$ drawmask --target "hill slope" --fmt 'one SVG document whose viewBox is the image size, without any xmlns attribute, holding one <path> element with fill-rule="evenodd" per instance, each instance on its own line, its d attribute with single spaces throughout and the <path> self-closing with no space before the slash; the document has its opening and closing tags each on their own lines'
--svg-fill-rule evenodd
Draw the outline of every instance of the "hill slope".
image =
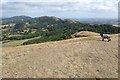
<svg viewBox="0 0 120 80">
<path fill-rule="evenodd" d="M 33 38 L 38 37 L 42 38 L 40 39 L 36 39 L 38 40 L 30 41 L 23 44 L 26 45 L 33 43 L 31 44 L 38 43 L 49 41 L 55 41 L 69 39 L 71 38 L 71 35 L 77 32 L 84 31 L 90 31 L 100 33 L 115 34 L 120 33 L 120 27 L 116 27 L 108 24 L 97 24 L 99 25 L 95 24 L 96 25 L 90 24 L 84 24 L 80 22 L 74 20 L 66 19 L 62 19 L 52 16 L 53 17 L 47 16 L 45 16 L 33 18 L 26 16 L 14 16 L 16 17 L 6 18 L 8 19 L 3 19 L 3 23 L 7 23 L 3 25 L 2 24 L 2 29 L 1 29 L 3 36 L 0 36 L 0 41 L 11 40 L 20 40 Z"/>
<path fill-rule="evenodd" d="M 77 38 L 66 40 L 55 42 L 50 42 L 38 44 L 23 46 L 13 47 L 9 47 L 3 48 L 3 77 L 22 77 L 26 78 L 30 77 L 31 78 L 35 77 L 40 78 L 48 78 L 55 77 L 53 78 L 64 77 L 66 78 L 71 77 L 90 78 L 102 77 L 105 78 L 117 78 L 118 72 L 118 42 L 117 35 L 113 35 L 112 40 L 111 42 L 103 42 L 101 41 L 99 36 L 91 37 Z"/>
<path fill-rule="evenodd" d="M 27 16 L 12 16 L 14 17 L 7 18 L 3 18 L 2 20 L 2 24 L 3 24 L 16 23 L 20 21 L 24 21 L 32 19 L 31 17 Z"/>
</svg>

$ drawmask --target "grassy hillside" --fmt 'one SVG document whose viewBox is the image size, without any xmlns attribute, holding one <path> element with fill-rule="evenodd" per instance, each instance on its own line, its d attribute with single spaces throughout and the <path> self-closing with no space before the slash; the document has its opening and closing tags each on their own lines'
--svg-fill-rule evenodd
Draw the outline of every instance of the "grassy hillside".
<svg viewBox="0 0 120 80">
<path fill-rule="evenodd" d="M 77 32 L 84 31 L 90 31 L 100 33 L 106 33 L 111 34 L 120 33 L 120 27 L 115 27 L 111 25 L 107 24 L 103 24 L 99 25 L 95 24 L 96 25 L 84 24 L 80 23 L 80 22 L 68 19 L 63 19 L 65 20 L 55 17 L 44 16 L 42 17 L 32 18 L 25 16 L 15 16 L 17 17 L 13 17 L 8 19 L 4 19 L 3 22 L 4 24 L 6 20 L 7 22 L 8 20 L 7 26 L 2 27 L 3 37 L 2 35 L 1 40 L 21 40 L 28 39 L 36 37 L 41 37 L 38 39 L 32 40 L 26 41 L 28 42 L 23 43 L 24 45 L 29 44 L 45 42 L 50 41 L 56 41 L 60 40 L 67 39 L 71 38 L 71 35 Z M 20 36 L 10 36 L 12 35 L 22 35 Z M 12 24 L 11 24 L 10 25 L 11 21 L 13 21 L 12 23 Z M 11 25 L 13 24 L 14 23 L 14 25 Z"/>
<path fill-rule="evenodd" d="M 24 78 L 118 78 L 118 35 L 112 35 L 112 41 L 109 42 L 105 41 L 100 41 L 101 37 L 100 36 L 96 36 L 96 34 L 90 32 L 89 35 L 91 35 L 90 37 L 82 38 L 77 38 L 66 40 L 59 41 L 49 42 L 38 44 L 29 45 L 25 46 L 9 47 L 3 47 L 2 50 L 3 51 L 2 56 L 2 76 L 5 78 L 19 78 L 17 77 Z M 88 35 L 86 31 L 84 34 L 84 35 Z"/>
</svg>

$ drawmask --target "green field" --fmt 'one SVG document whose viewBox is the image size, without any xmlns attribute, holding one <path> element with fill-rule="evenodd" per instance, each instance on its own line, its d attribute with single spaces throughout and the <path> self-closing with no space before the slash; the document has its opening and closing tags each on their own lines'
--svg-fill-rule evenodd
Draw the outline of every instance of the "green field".
<svg viewBox="0 0 120 80">
<path fill-rule="evenodd" d="M 37 37 L 35 38 L 28 39 L 22 40 L 16 40 L 3 43 L 0 43 L 0 46 L 5 47 L 10 47 L 19 46 L 23 44 L 25 42 L 29 40 L 31 40 L 36 39 L 41 37 Z"/>
</svg>

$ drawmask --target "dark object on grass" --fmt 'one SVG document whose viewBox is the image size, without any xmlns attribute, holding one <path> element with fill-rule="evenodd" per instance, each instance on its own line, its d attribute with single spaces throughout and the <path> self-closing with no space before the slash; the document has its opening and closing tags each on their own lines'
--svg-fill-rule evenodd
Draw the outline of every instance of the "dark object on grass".
<svg viewBox="0 0 120 80">
<path fill-rule="evenodd" d="M 108 42 L 111 41 L 111 37 L 113 36 L 106 34 L 100 33 L 101 38 L 102 36 L 102 40 L 103 42 L 105 38 L 106 40 L 107 38 Z"/>
</svg>

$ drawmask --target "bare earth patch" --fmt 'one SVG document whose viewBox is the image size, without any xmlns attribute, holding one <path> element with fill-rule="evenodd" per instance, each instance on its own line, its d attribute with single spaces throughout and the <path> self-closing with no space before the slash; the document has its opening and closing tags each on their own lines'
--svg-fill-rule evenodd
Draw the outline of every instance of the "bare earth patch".
<svg viewBox="0 0 120 80">
<path fill-rule="evenodd" d="M 2 60 L 3 64 L 2 68 L 3 66 L 2 74 L 4 78 L 49 78 L 69 78 L 74 77 L 79 78 L 77 77 L 84 78 L 117 78 L 118 76 L 118 37 L 117 35 L 113 35 L 112 40 L 111 42 L 106 42 L 101 41 L 99 36 L 92 37 L 78 38 L 54 42 L 50 42 L 38 44 L 30 45 L 26 46 L 8 47 L 3 47 Z"/>
</svg>

